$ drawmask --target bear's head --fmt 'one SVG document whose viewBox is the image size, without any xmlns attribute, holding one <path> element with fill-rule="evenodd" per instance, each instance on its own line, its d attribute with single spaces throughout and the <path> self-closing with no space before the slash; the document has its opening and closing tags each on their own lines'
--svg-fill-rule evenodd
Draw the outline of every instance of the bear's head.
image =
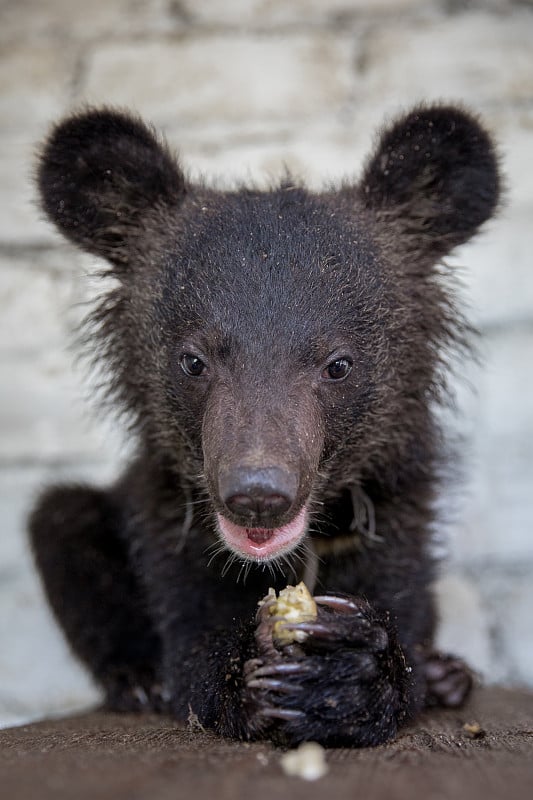
<svg viewBox="0 0 533 800">
<path fill-rule="evenodd" d="M 447 348 L 461 338 L 461 325 L 441 258 L 471 237 L 496 208 L 499 192 L 497 161 L 490 138 L 475 118 L 454 106 L 435 105 L 416 108 L 383 130 L 358 182 L 346 182 L 337 190 L 312 193 L 290 179 L 268 192 L 245 187 L 221 192 L 189 181 L 164 143 L 136 117 L 108 109 L 83 111 L 62 122 L 51 132 L 40 157 L 38 180 L 43 208 L 62 233 L 76 245 L 106 260 L 117 283 L 96 311 L 97 336 L 117 400 L 133 414 L 147 458 L 164 461 L 177 482 L 204 491 L 216 530 L 228 548 L 243 558 L 263 563 L 293 550 L 325 510 L 347 488 L 372 482 L 393 493 L 431 468 L 435 437 L 430 405 L 439 393 Z"/>
</svg>

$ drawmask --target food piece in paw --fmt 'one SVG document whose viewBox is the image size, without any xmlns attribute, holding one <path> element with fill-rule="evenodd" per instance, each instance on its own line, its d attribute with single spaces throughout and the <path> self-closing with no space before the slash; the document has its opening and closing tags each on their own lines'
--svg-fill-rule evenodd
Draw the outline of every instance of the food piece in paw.
<svg viewBox="0 0 533 800">
<path fill-rule="evenodd" d="M 298 623 L 314 621 L 317 617 L 317 607 L 315 602 L 304 583 L 300 582 L 297 586 L 288 586 L 279 592 L 277 597 L 275 590 L 271 588 L 264 600 L 260 601 L 260 605 L 267 605 L 270 615 L 276 618 L 273 627 L 273 638 L 277 645 L 283 646 L 297 642 L 303 642 L 308 636 L 307 632 L 293 628 L 287 627 L 287 623 L 297 625 Z"/>
</svg>

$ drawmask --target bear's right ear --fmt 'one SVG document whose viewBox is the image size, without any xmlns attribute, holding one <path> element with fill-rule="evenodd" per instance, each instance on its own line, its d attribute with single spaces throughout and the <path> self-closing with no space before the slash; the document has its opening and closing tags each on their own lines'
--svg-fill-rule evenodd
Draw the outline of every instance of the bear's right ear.
<svg viewBox="0 0 533 800">
<path fill-rule="evenodd" d="M 166 147 L 145 124 L 131 115 L 108 109 L 92 109 L 72 115 L 54 127 L 41 152 L 38 165 L 37 180 L 42 205 L 47 215 L 67 238 L 87 251 L 106 259 L 117 267 L 124 269 L 128 262 L 128 239 L 146 213 L 157 206 L 178 204 L 182 200 L 186 190 L 185 180 L 179 166 Z"/>
</svg>

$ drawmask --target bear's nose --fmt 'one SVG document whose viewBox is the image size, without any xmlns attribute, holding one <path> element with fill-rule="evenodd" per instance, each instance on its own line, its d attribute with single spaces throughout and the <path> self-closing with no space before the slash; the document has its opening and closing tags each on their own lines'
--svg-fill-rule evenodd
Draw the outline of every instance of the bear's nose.
<svg viewBox="0 0 533 800">
<path fill-rule="evenodd" d="M 260 468 L 238 467 L 223 474 L 220 478 L 219 485 L 221 498 L 228 509 L 235 515 L 255 523 L 265 523 L 280 517 L 290 508 L 294 501 L 297 489 L 297 479 L 293 474 L 281 468 L 275 467 Z"/>
</svg>

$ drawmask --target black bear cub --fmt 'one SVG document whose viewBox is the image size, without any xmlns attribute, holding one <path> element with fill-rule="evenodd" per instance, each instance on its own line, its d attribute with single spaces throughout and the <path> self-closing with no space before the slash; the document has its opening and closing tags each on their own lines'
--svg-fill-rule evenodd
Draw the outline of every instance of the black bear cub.
<svg viewBox="0 0 533 800">
<path fill-rule="evenodd" d="M 463 662 L 432 649 L 434 624 L 432 531 L 444 450 L 434 409 L 445 396 L 445 368 L 451 351 L 464 345 L 468 328 L 455 307 L 452 284 L 441 258 L 472 236 L 497 208 L 499 192 L 497 160 L 491 140 L 478 121 L 462 109 L 439 104 L 418 107 L 384 128 L 359 180 L 316 194 L 288 178 L 268 192 L 246 187 L 221 192 L 189 181 L 163 141 L 136 117 L 108 109 L 85 110 L 62 121 L 52 131 L 40 154 L 38 183 L 43 210 L 68 239 L 107 262 L 113 285 L 90 317 L 91 344 L 107 370 L 111 397 L 128 415 L 138 445 L 134 461 L 114 486 L 104 489 L 72 484 L 48 489 L 30 519 L 32 545 L 50 602 L 73 648 L 103 686 L 110 709 L 158 709 L 185 720 L 192 709 L 202 724 L 232 738 L 266 737 L 287 745 L 310 739 L 332 746 L 372 746 L 388 739 L 425 704 L 459 705 L 468 693 L 472 678 Z M 302 580 L 316 597 L 316 619 L 286 624 L 297 640 L 283 644 L 273 636 L 272 600 L 258 606 L 271 587 L 278 590 Z"/>
</svg>

